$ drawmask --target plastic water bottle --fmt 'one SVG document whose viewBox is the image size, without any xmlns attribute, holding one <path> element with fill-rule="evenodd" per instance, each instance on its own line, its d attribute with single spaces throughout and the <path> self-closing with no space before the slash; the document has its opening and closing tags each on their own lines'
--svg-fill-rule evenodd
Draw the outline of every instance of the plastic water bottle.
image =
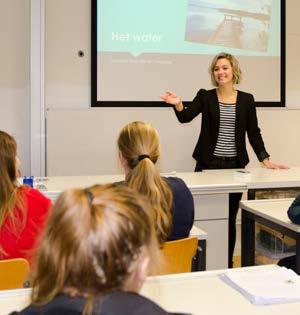
<svg viewBox="0 0 300 315">
<path fill-rule="evenodd" d="M 23 185 L 26 185 L 33 188 L 34 184 L 34 176 L 24 176 L 23 179 Z"/>
</svg>

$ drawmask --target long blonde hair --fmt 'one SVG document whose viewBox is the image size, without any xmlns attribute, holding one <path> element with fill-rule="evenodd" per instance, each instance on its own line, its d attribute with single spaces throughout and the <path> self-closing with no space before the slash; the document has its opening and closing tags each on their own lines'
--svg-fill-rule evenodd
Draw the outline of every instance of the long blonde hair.
<svg viewBox="0 0 300 315">
<path fill-rule="evenodd" d="M 83 314 L 91 314 L 94 301 L 96 297 L 122 288 L 131 271 L 131 266 L 138 258 L 142 250 L 147 250 L 154 257 L 158 252 L 158 246 L 155 235 L 152 218 L 149 214 L 148 205 L 139 195 L 127 186 L 98 185 L 85 189 L 72 189 L 62 192 L 55 203 L 43 236 L 33 274 L 32 303 L 37 304 L 46 304 L 59 294 L 63 293 L 72 296 L 87 296 L 87 302 Z"/>
<path fill-rule="evenodd" d="M 17 145 L 15 139 L 7 133 L 3 131 L 0 131 L 0 229 L 2 228 L 4 223 L 6 219 L 10 220 L 12 230 L 11 233 L 17 233 L 19 229 L 23 228 L 26 217 L 26 211 L 24 203 L 23 196 L 21 192 L 17 186 L 17 176 L 18 170 L 16 169 L 17 149 Z M 0 256 L 5 253 L 0 242 Z M 17 216 L 16 211 L 16 208 L 20 211 Z"/>
<path fill-rule="evenodd" d="M 144 122 L 137 121 L 127 124 L 121 131 L 118 140 L 118 145 L 119 151 L 123 159 L 125 159 L 129 169 L 126 179 L 127 185 L 148 198 L 154 212 L 158 239 L 160 243 L 165 242 L 171 231 L 172 216 L 171 211 L 173 200 L 173 195 L 169 186 L 161 177 L 155 164 L 160 156 L 160 142 L 158 133 L 154 127 Z"/>
</svg>

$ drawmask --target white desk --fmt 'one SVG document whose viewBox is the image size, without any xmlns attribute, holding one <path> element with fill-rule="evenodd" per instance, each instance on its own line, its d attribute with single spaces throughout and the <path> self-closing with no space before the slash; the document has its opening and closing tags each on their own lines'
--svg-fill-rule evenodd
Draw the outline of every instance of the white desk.
<svg viewBox="0 0 300 315">
<path fill-rule="evenodd" d="M 254 199 L 254 194 L 256 190 L 269 189 L 275 189 L 300 188 L 300 167 L 293 167 L 289 169 L 275 170 L 268 169 L 262 167 L 258 168 L 247 168 L 247 170 L 251 172 L 249 176 L 244 176 L 235 177 L 236 181 L 246 184 L 248 192 L 248 199 Z M 233 173 L 235 170 L 221 170 L 227 176 Z M 219 170 L 209 171 L 212 172 L 220 172 Z"/>
<path fill-rule="evenodd" d="M 142 289 L 142 294 L 150 298 L 167 310 L 174 312 L 183 312 L 190 313 L 194 315 L 201 315 L 205 314 L 214 315 L 259 315 L 270 315 L 299 314 L 300 303 L 293 303 L 262 306 L 253 305 L 237 291 L 232 288 L 219 279 L 218 274 L 222 273 L 221 269 L 219 271 L 212 271 L 164 276 L 149 278 Z M 270 267 L 266 265 L 265 266 L 249 267 L 252 268 L 266 269 Z"/>
<path fill-rule="evenodd" d="M 19 311 L 21 310 L 30 304 L 30 299 L 31 289 L 29 288 L 27 289 L 5 290 L 0 290 L 0 315 L 8 315 L 10 312 L 15 311 Z"/>
<path fill-rule="evenodd" d="M 206 266 L 208 270 L 217 269 L 222 269 L 227 267 L 228 260 L 227 258 L 228 252 L 227 248 L 228 244 L 228 214 L 229 192 L 242 192 L 247 191 L 246 184 L 235 180 L 232 172 L 225 174 L 221 172 L 215 172 L 205 171 L 200 173 L 183 173 L 171 174 L 171 176 L 176 176 L 183 179 L 193 194 L 195 206 L 195 218 L 194 225 L 201 228 L 206 231 L 209 237 L 207 244 Z M 73 187 L 84 187 L 98 183 L 100 184 L 124 180 L 124 175 L 104 175 L 102 176 L 79 176 L 57 177 L 48 177 L 46 181 L 37 183 L 46 185 L 47 191 L 44 193 L 54 200 L 59 192 L 65 189 Z"/>
<path fill-rule="evenodd" d="M 287 215 L 287 210 L 294 199 L 274 199 L 270 200 L 254 200 L 241 202 L 242 216 L 242 266 L 249 266 L 254 265 L 255 247 L 255 221 L 276 230 L 296 240 L 296 255 L 297 259 L 296 261 L 297 273 L 300 274 L 300 225 L 292 224 Z"/>
<path fill-rule="evenodd" d="M 146 280 L 141 293 L 154 301 L 170 312 L 184 312 L 199 315 L 207 314 L 212 315 L 217 315 L 221 314 L 226 315 L 271 315 L 298 314 L 300 309 L 300 303 L 292 303 L 263 306 L 257 306 L 252 304 L 238 292 L 220 280 L 218 276 L 222 271 L 216 271 L 198 272 L 165 276 L 151 277 Z M 5 315 L 14 310 L 20 310 L 29 304 L 30 289 L 19 289 L 21 290 L 0 291 L 0 315 Z M 248 267 L 255 268 L 265 269 L 269 266 Z"/>
<path fill-rule="evenodd" d="M 192 229 L 190 231 L 190 236 L 191 236 L 198 237 L 196 238 L 200 241 L 203 240 L 207 240 L 208 234 L 203 230 L 198 227 L 194 226 L 192 226 Z"/>
<path fill-rule="evenodd" d="M 263 168 L 249 168 L 250 176 L 236 176 L 236 170 L 208 170 L 198 173 L 187 173 L 163 174 L 182 178 L 186 183 L 193 195 L 195 204 L 195 225 L 205 230 L 209 236 L 207 243 L 207 269 L 210 270 L 227 268 L 228 258 L 228 215 L 229 193 L 236 192 L 248 192 L 248 199 L 252 198 L 256 189 L 300 187 L 300 167 L 294 167 L 287 170 L 271 170 Z M 103 175 L 99 176 L 79 176 L 57 177 L 49 177 L 46 181 L 40 183 L 45 185 L 50 196 L 55 199 L 55 193 L 71 187 L 85 187 L 96 183 L 100 184 L 124 180 L 124 175 Z"/>
<path fill-rule="evenodd" d="M 293 167 L 289 169 L 275 170 L 265 169 L 267 168 L 248 168 L 251 174 L 251 178 L 245 181 L 249 190 L 260 189 L 285 188 L 291 188 L 300 187 L 300 167 Z"/>
</svg>

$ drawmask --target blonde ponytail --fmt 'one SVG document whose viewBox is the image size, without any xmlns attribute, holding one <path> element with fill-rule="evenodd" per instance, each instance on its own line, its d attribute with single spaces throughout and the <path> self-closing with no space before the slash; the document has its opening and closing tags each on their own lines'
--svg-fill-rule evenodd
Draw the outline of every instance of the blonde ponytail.
<svg viewBox="0 0 300 315">
<path fill-rule="evenodd" d="M 119 136 L 118 143 L 119 151 L 126 162 L 129 170 L 126 177 L 126 181 L 127 185 L 146 197 L 150 202 L 153 212 L 154 221 L 156 224 L 156 230 L 159 243 L 164 243 L 170 234 L 172 218 L 171 209 L 173 201 L 173 195 L 169 186 L 161 177 L 155 164 L 160 154 L 160 147 L 159 136 L 157 132 L 151 125 L 141 122 L 134 122 L 125 126 L 122 130 Z"/>
</svg>

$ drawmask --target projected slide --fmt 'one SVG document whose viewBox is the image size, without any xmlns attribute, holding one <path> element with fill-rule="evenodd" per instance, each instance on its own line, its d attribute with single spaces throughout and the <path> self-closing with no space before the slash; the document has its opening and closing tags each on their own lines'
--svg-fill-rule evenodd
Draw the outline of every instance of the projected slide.
<svg viewBox="0 0 300 315">
<path fill-rule="evenodd" d="M 159 95 L 166 90 L 175 90 L 185 101 L 191 101 L 193 97 L 199 88 L 211 88 L 210 80 L 207 69 L 213 56 L 221 51 L 230 52 L 237 56 L 241 64 L 244 75 L 243 83 L 240 88 L 253 93 L 258 100 L 268 102 L 279 102 L 281 98 L 281 0 L 168 0 L 96 0 L 96 29 L 93 30 L 96 50 L 94 68 L 96 72 L 96 97 L 98 102 L 104 101 L 121 102 L 136 102 L 159 101 Z"/>
</svg>

